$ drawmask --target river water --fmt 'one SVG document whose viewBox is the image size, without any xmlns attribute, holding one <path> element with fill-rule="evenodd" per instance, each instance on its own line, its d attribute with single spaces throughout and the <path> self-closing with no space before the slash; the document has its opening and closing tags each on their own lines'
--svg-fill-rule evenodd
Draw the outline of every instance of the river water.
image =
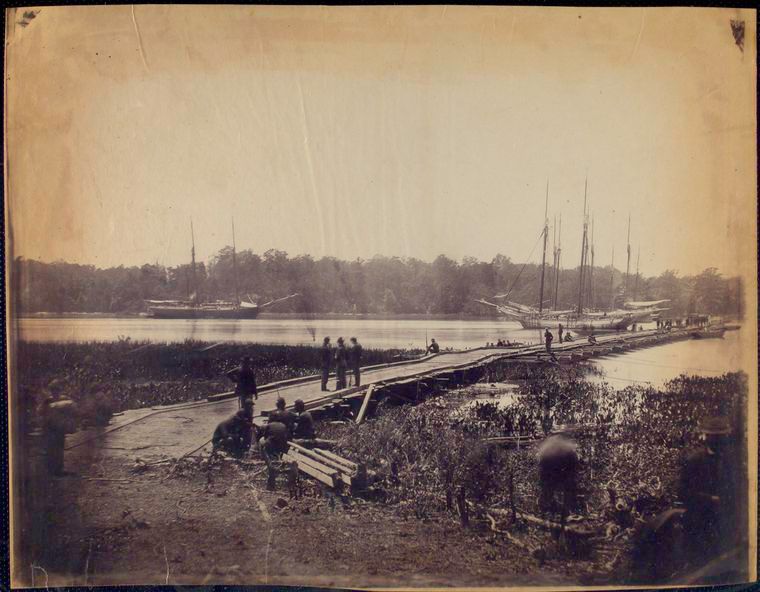
<svg viewBox="0 0 760 592">
<path fill-rule="evenodd" d="M 424 348 L 429 338 L 435 338 L 443 348 L 464 349 L 483 346 L 500 338 L 531 344 L 540 343 L 539 331 L 523 329 L 518 323 L 496 320 L 471 320 L 288 319 L 266 318 L 251 320 L 170 320 L 143 318 L 78 318 L 23 318 L 19 320 L 20 339 L 28 341 L 62 342 L 113 341 L 127 337 L 134 341 L 181 342 L 187 339 L 210 342 L 229 341 L 264 344 L 319 345 L 324 336 L 330 336 L 334 342 L 340 335 L 347 339 L 355 335 L 366 348 Z M 683 373 L 710 376 L 741 369 L 744 330 L 726 333 L 723 339 L 686 340 L 600 359 L 594 362 L 604 375 L 592 379 L 609 381 L 611 385 L 621 388 L 631 384 L 650 384 L 657 386 Z"/>
<path fill-rule="evenodd" d="M 263 344 L 308 345 L 322 342 L 323 336 L 331 336 L 333 343 L 340 335 L 347 339 L 355 335 L 365 347 L 386 349 L 395 348 L 425 348 L 426 340 L 433 338 L 444 348 L 462 349 L 477 347 L 502 339 L 517 340 L 526 343 L 540 343 L 539 331 L 524 329 L 517 323 L 494 320 L 436 320 L 318 319 L 264 318 L 249 320 L 199 320 L 135 318 L 78 318 L 20 318 L 20 339 L 30 341 L 84 342 L 91 341 L 113 341 L 128 337 L 133 341 L 170 342 L 181 342 L 188 339 L 211 342 L 230 341 Z"/>
</svg>

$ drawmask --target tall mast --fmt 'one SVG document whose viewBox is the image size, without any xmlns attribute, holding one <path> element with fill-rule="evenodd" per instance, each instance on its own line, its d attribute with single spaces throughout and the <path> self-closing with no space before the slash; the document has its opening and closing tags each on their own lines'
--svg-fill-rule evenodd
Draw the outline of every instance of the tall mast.
<svg viewBox="0 0 760 592">
<path fill-rule="evenodd" d="M 630 238 L 630 214 L 629 212 L 628 223 L 627 246 L 627 262 L 625 279 L 624 286 L 624 290 L 625 298 L 628 299 L 628 285 L 630 270 L 630 259 L 631 255 Z"/>
<path fill-rule="evenodd" d="M 197 287 L 196 266 L 194 236 L 193 222 L 191 218 L 190 222 L 191 230 L 191 240 L 192 248 L 191 246 L 192 276 L 192 285 L 195 296 L 193 297 L 197 302 L 198 298 Z"/>
<path fill-rule="evenodd" d="M 639 271 L 640 249 L 640 244 L 637 252 L 636 269 L 636 273 L 634 287 L 634 300 L 637 300 L 638 296 Z"/>
<path fill-rule="evenodd" d="M 587 208 L 587 188 L 588 184 L 586 178 L 584 190 L 583 229 L 580 270 L 579 285 L 578 314 L 582 314 L 583 308 L 584 276 L 588 236 L 587 237 L 588 223 L 586 212 Z"/>
<path fill-rule="evenodd" d="M 236 252 L 235 235 L 234 218 L 232 218 L 232 257 L 233 275 L 234 285 L 235 303 L 238 304 L 240 303 L 238 286 L 238 278 L 236 260 Z"/>
<path fill-rule="evenodd" d="M 610 310 L 614 310 L 614 246 L 613 244 L 612 253 L 612 258 L 610 274 Z"/>
<path fill-rule="evenodd" d="M 593 282 L 594 264 L 594 219 L 592 214 L 591 223 L 591 232 L 590 253 L 591 255 L 589 271 L 588 302 L 590 307 L 593 309 L 595 304 L 594 301 L 594 286 Z"/>
<path fill-rule="evenodd" d="M 550 308 L 555 309 L 554 303 L 556 295 L 555 293 L 555 289 L 557 269 L 557 225 L 556 216 L 555 214 L 552 227 L 553 233 L 553 247 L 552 251 L 553 253 L 552 274 L 550 281 L 550 293 L 551 295 L 549 300 L 550 304 Z"/>
<path fill-rule="evenodd" d="M 557 245 L 556 264 L 556 270 L 554 282 L 555 283 L 554 290 L 554 298 L 553 307 L 556 311 L 558 304 L 558 293 L 559 277 L 559 273 L 561 262 L 561 213 L 560 215 L 559 222 L 558 241 Z"/>
<path fill-rule="evenodd" d="M 548 189 L 549 185 L 547 180 L 544 224 L 543 233 L 543 252 L 540 287 L 539 308 L 539 316 L 543 311 L 543 304 L 544 284 L 545 276 L 546 254 L 548 238 Z"/>
</svg>

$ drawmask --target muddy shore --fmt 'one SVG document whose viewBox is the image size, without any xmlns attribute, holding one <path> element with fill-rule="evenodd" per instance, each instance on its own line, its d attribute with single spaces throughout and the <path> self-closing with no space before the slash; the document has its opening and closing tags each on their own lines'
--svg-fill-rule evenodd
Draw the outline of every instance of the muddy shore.
<svg viewBox="0 0 760 592">
<path fill-rule="evenodd" d="M 743 378 L 738 374 L 715 379 L 681 378 L 662 391 L 632 387 L 619 392 L 591 384 L 578 375 L 535 375 L 522 387 L 521 402 L 510 417 L 490 408 L 511 390 L 504 386 L 483 384 L 448 392 L 415 407 L 396 407 L 382 412 L 361 426 L 345 423 L 318 425 L 318 436 L 336 441 L 336 452 L 366 465 L 377 475 L 371 495 L 339 496 L 311 480 L 303 479 L 300 499 L 292 498 L 282 476 L 274 492 L 266 491 L 264 465 L 255 450 L 244 463 L 201 456 L 147 468 L 134 461 L 141 451 L 127 452 L 95 447 L 77 447 L 67 458 L 68 477 L 47 479 L 36 455 L 30 485 L 47 483 L 26 500 L 37 520 L 29 521 L 26 540 L 46 541 L 44 546 L 27 548 L 28 565 L 20 575 L 38 585 L 143 583 L 148 584 L 303 584 L 331 586 L 461 586 L 610 584 L 630 580 L 630 551 L 637 525 L 675 502 L 680 454 L 694 443 L 692 429 L 700 416 L 718 411 L 730 414 L 742 400 Z M 563 392 L 573 397 L 557 397 L 552 404 L 552 421 L 605 426 L 578 434 L 582 463 L 581 483 L 585 501 L 576 513 L 596 534 L 593 545 L 580 554 L 548 531 L 521 520 L 512 525 L 502 512 L 489 522 L 488 510 L 508 511 L 511 506 L 507 476 L 513 474 L 514 501 L 521 512 L 537 515 L 535 446 L 501 449 L 483 458 L 482 438 L 522 426 L 520 412 L 538 420 L 544 401 Z M 479 474 L 480 488 L 467 490 L 468 520 L 446 502 L 446 486 L 458 487 Z M 456 451 L 456 470 L 450 483 L 441 479 L 440 463 L 452 461 L 440 451 Z M 611 509 L 606 491 L 611 484 L 626 503 L 627 513 Z"/>
</svg>

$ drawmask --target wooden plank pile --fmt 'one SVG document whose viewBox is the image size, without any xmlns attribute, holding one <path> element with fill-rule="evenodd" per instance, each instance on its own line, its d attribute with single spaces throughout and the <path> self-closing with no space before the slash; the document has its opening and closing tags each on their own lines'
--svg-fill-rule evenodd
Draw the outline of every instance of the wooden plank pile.
<svg viewBox="0 0 760 592">
<path fill-rule="evenodd" d="M 349 488 L 353 491 L 360 491 L 366 488 L 367 480 L 367 473 L 365 465 L 353 462 L 339 456 L 327 450 L 316 448 L 308 449 L 293 442 L 289 442 L 289 451 L 281 459 L 286 462 L 295 463 L 300 471 L 331 488 L 338 489 Z"/>
</svg>

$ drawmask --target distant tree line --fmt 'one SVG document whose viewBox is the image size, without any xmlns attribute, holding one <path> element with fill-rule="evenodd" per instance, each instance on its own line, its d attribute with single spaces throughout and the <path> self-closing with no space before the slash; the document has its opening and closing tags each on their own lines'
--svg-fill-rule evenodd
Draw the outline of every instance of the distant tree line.
<svg viewBox="0 0 760 592">
<path fill-rule="evenodd" d="M 488 263 L 468 257 L 459 262 L 442 255 L 431 262 L 410 258 L 377 256 L 372 259 L 345 261 L 330 257 L 317 259 L 304 255 L 290 257 L 283 251 L 269 250 L 261 255 L 245 250 L 236 254 L 236 272 L 233 271 L 232 249 L 228 247 L 218 252 L 208 263 L 197 263 L 194 275 L 189 264 L 174 267 L 146 264 L 141 266 L 102 268 L 61 262 L 48 263 L 20 258 L 15 259 L 14 301 L 22 312 L 76 312 L 133 313 L 145 311 L 145 299 L 184 299 L 196 292 L 200 300 L 233 299 L 236 289 L 241 299 L 262 302 L 297 292 L 301 297 L 284 303 L 273 310 L 308 314 L 341 313 L 492 315 L 493 310 L 475 301 L 480 298 L 491 299 L 494 295 L 508 293 L 511 301 L 538 306 L 541 265 L 516 263 L 500 253 Z M 685 277 L 670 269 L 656 277 L 628 276 L 628 297 L 638 300 L 670 299 L 673 314 L 693 312 L 726 315 L 742 315 L 744 305 L 741 280 L 737 277 L 724 277 L 714 268 L 708 268 L 698 275 Z M 623 297 L 625 274 L 608 266 L 594 268 L 592 290 L 584 299 L 585 304 L 604 310 Z M 558 309 L 577 307 L 579 269 L 560 269 L 558 281 Z M 547 264 L 544 295 L 545 307 L 552 298 L 554 269 Z"/>
</svg>

